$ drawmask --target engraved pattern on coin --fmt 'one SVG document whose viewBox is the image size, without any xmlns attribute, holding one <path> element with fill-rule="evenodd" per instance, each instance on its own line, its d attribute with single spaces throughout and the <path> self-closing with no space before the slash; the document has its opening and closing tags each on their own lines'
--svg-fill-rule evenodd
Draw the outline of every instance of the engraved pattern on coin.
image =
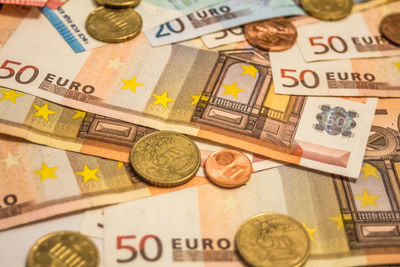
<svg viewBox="0 0 400 267">
<path fill-rule="evenodd" d="M 93 37 L 101 41 L 108 42 L 122 42 L 133 38 L 139 34 L 141 30 L 142 26 L 142 20 L 139 14 L 131 8 L 117 9 L 113 9 L 107 8 L 100 6 L 90 13 L 86 21 L 86 28 L 89 34 Z"/>
<path fill-rule="evenodd" d="M 305 263 L 310 254 L 311 248 L 311 243 L 308 235 L 306 231 L 300 224 L 290 217 L 284 215 L 272 213 L 262 213 L 249 218 L 243 222 L 236 234 L 235 239 L 237 248 L 243 260 L 252 266 L 264 267 L 275 266 L 300 266 Z"/>
<path fill-rule="evenodd" d="M 384 18 L 383 19 L 380 25 L 380 30 L 382 34 L 382 35 L 395 44 L 400 46 L 400 13 L 394 13 L 389 15 Z"/>
<path fill-rule="evenodd" d="M 327 105 L 323 105 L 319 108 L 323 111 L 315 116 L 318 121 L 318 123 L 314 125 L 314 128 L 319 131 L 323 131 L 325 130 L 328 134 L 333 135 L 338 135 L 340 134 L 345 137 L 352 137 L 354 134 L 350 131 L 357 125 L 354 119 L 359 115 L 353 111 L 347 111 L 341 107 L 336 107 L 332 108 Z"/>
<path fill-rule="evenodd" d="M 138 141 L 132 150 L 131 155 L 131 163 L 136 172 L 146 181 L 154 185 L 167 187 L 180 185 L 190 180 L 197 171 L 200 166 L 201 159 L 200 152 L 196 145 L 187 136 L 172 132 L 162 131 L 147 135 Z"/>
<path fill-rule="evenodd" d="M 87 237 L 77 232 L 67 231 L 62 231 L 58 232 L 54 232 L 46 235 L 39 239 L 33 246 L 29 252 L 27 259 L 27 267 L 40 266 L 81 266 L 94 267 L 99 266 L 99 253 L 96 245 Z"/>
<path fill-rule="evenodd" d="M 344 18 L 350 14 L 352 9 L 353 4 L 353 0 L 302 0 L 302 5 L 305 10 L 312 16 L 322 20 L 338 20 Z"/>
<path fill-rule="evenodd" d="M 297 31 L 295 27 L 288 19 L 282 18 L 277 18 L 246 24 L 244 28 L 246 40 L 253 46 L 264 50 L 275 51 L 280 51 L 288 49 L 294 45 L 296 41 L 297 37 Z"/>
</svg>

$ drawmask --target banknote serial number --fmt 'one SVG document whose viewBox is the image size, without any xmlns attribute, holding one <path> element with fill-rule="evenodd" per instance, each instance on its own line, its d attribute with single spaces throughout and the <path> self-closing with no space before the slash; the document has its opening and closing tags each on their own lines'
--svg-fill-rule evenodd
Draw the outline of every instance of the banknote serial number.
<svg viewBox="0 0 400 267">
<path fill-rule="evenodd" d="M 39 70 L 36 66 L 28 65 L 22 66 L 22 63 L 14 61 L 9 60 L 5 60 L 0 67 L 0 79 L 9 79 L 14 78 L 17 83 L 25 85 L 29 84 L 33 82 L 38 78 L 39 74 Z M 60 77 L 58 77 L 54 74 L 48 73 L 45 77 L 43 81 L 45 83 L 49 83 L 61 87 L 76 91 L 80 91 L 86 94 L 92 94 L 95 90 L 94 86 L 90 85 L 82 85 L 81 83 Z"/>
</svg>

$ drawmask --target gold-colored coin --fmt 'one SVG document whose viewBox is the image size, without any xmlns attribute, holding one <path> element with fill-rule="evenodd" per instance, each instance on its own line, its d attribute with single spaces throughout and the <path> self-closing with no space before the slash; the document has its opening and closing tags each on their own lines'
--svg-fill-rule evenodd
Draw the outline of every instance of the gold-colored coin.
<svg viewBox="0 0 400 267">
<path fill-rule="evenodd" d="M 200 151 L 194 142 L 184 135 L 178 133 L 167 131 L 161 131 L 149 134 L 140 139 L 135 145 L 131 152 L 131 163 L 134 169 L 141 178 L 147 182 L 154 185 L 164 187 L 171 187 L 180 185 L 189 181 L 195 174 L 200 167 L 201 159 Z"/>
<path fill-rule="evenodd" d="M 99 5 L 103 5 L 107 7 L 114 8 L 120 8 L 133 7 L 137 6 L 140 2 L 140 0 L 96 0 Z"/>
<path fill-rule="evenodd" d="M 235 238 L 235 242 L 239 253 L 243 260 L 252 266 L 262 267 L 279 266 L 301 266 L 305 263 L 309 256 L 311 251 L 311 242 L 307 232 L 297 221 L 285 215 L 274 213 L 262 213 L 249 218 L 242 223 L 237 232 Z"/>
<path fill-rule="evenodd" d="M 52 232 L 44 236 L 37 241 L 29 251 L 27 259 L 27 267 L 46 266 L 79 266 L 94 267 L 99 266 L 99 253 L 96 245 L 87 237 L 77 232 L 69 231 Z"/>
<path fill-rule="evenodd" d="M 142 25 L 142 20 L 140 15 L 132 8 L 116 9 L 105 8 L 104 6 L 100 6 L 90 13 L 86 21 L 86 28 L 89 34 L 93 37 L 101 41 L 115 43 L 126 41 L 133 38 L 138 35 L 141 31 Z"/>
<path fill-rule="evenodd" d="M 353 0 L 302 0 L 301 2 L 304 10 L 312 16 L 322 20 L 337 20 L 342 19 L 348 16 L 351 12 L 353 5 Z"/>
</svg>

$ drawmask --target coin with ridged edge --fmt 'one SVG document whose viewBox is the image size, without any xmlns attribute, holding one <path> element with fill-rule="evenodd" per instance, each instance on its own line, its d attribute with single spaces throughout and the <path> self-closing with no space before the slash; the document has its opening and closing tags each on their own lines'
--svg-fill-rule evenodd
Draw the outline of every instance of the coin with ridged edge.
<svg viewBox="0 0 400 267">
<path fill-rule="evenodd" d="M 282 266 L 302 266 L 307 260 L 311 251 L 311 242 L 307 232 L 302 225 L 293 219 L 285 215 L 276 213 L 260 213 L 245 220 L 240 226 L 235 236 L 235 241 L 236 247 L 242 259 L 251 266 L 263 267 Z"/>
<path fill-rule="evenodd" d="M 33 245 L 28 254 L 27 259 L 27 267 L 46 266 L 78 266 L 95 267 L 99 266 L 99 253 L 96 245 L 87 237 L 77 232 L 69 231 L 61 231 L 47 234 L 41 238 Z"/>
<path fill-rule="evenodd" d="M 86 23 L 86 28 L 88 32 L 92 37 L 104 42 L 115 43 L 126 41 L 131 39 L 138 35 L 141 31 L 142 27 L 142 21 L 141 17 L 135 10 L 131 8 L 117 9 L 112 9 L 101 6 L 90 13 L 87 18 Z"/>
<path fill-rule="evenodd" d="M 185 135 L 169 131 L 159 131 L 147 135 L 141 138 L 134 146 L 131 152 L 131 162 L 132 166 L 138 175 L 145 181 L 153 185 L 163 187 L 174 187 L 185 183 L 193 178 L 200 166 L 201 160 L 200 152 L 196 144 L 189 138 Z"/>
<path fill-rule="evenodd" d="M 339 20 L 344 18 L 348 16 L 351 12 L 353 5 L 353 0 L 302 0 L 301 2 L 304 9 L 308 14 L 316 18 L 329 21 L 334 20 Z"/>
<path fill-rule="evenodd" d="M 388 39 L 388 40 L 397 45 L 400 46 L 400 13 L 394 13 L 389 15 L 388 15 L 382 19 L 380 26 L 380 31 L 382 35 Z"/>
<path fill-rule="evenodd" d="M 137 6 L 140 2 L 140 0 L 96 0 L 99 5 L 103 5 L 110 8 L 120 8 L 133 7 Z"/>
</svg>

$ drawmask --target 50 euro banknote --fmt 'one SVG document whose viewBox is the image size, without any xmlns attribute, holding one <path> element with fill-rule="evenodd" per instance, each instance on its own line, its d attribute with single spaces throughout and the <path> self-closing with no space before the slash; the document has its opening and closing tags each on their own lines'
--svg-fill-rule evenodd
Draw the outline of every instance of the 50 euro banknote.
<svg viewBox="0 0 400 267">
<path fill-rule="evenodd" d="M 274 93 L 269 55 L 250 48 L 221 51 L 217 52 L 197 49 L 180 45 L 169 45 L 153 49 L 143 35 L 119 45 L 109 45 L 87 52 L 77 54 L 61 44 L 63 40 L 53 38 L 57 35 L 40 15 L 36 19 L 25 18 L 0 52 L 0 85 L 25 92 L 65 106 L 161 130 L 171 130 L 230 145 L 275 159 L 354 177 L 358 175 L 377 99 L 356 99 L 279 96 Z"/>
</svg>

